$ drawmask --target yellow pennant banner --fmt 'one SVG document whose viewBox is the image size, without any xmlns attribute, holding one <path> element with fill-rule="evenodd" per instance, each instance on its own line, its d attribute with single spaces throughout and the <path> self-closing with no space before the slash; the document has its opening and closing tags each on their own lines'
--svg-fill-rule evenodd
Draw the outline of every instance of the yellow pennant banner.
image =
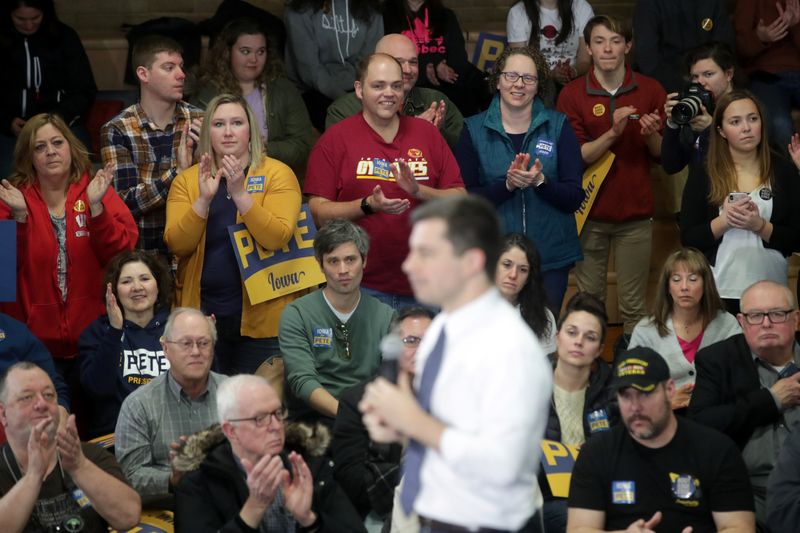
<svg viewBox="0 0 800 533">
<path fill-rule="evenodd" d="M 585 198 L 578 209 L 575 213 L 578 235 L 582 232 L 583 227 L 601 186 L 606 177 L 615 158 L 615 154 L 608 150 L 604 155 L 588 168 L 583 175 L 582 184 L 585 194 Z"/>
<path fill-rule="evenodd" d="M 174 533 L 174 515 L 172 511 L 166 510 L 143 510 L 141 514 L 140 524 L 131 529 L 124 533 Z M 117 530 L 109 530 L 113 533 L 117 533 Z"/>
<path fill-rule="evenodd" d="M 543 439 L 541 443 L 542 454 L 541 459 L 541 464 L 546 478 L 552 494 L 556 497 L 564 498 L 568 497 L 572 471 L 578 456 L 579 451 L 577 447 L 560 443 L 556 441 Z"/>
<path fill-rule="evenodd" d="M 258 244 L 244 224 L 237 224 L 228 227 L 230 238 L 249 300 L 253 305 L 304 289 L 318 285 L 324 281 L 324 276 L 314 256 L 313 241 L 316 231 L 307 203 L 303 203 L 294 234 L 285 247 L 278 250 L 267 250 Z"/>
</svg>

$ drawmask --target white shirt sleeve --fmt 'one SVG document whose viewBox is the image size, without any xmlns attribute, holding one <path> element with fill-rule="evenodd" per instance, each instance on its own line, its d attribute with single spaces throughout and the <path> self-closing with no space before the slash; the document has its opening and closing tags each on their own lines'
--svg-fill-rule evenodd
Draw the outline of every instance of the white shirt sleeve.
<svg viewBox="0 0 800 533">
<path fill-rule="evenodd" d="M 578 32 L 579 37 L 583 37 L 583 30 L 590 19 L 594 17 L 594 13 L 590 4 L 585 0 L 573 0 L 574 30 Z"/>
<path fill-rule="evenodd" d="M 523 42 L 527 43 L 531 34 L 531 22 L 527 15 L 523 2 L 518 2 L 509 10 L 507 18 L 507 39 L 509 43 Z"/>
</svg>

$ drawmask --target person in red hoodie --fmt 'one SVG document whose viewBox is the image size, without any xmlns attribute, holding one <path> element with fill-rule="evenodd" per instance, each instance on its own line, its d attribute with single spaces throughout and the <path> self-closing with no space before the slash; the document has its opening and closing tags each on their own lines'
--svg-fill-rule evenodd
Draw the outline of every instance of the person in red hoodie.
<svg viewBox="0 0 800 533">
<path fill-rule="evenodd" d="M 42 113 L 29 119 L 19 135 L 11 175 L 0 183 L 0 220 L 13 218 L 17 223 L 17 300 L 3 305 L 3 310 L 22 321 L 46 346 L 53 356 L 58 372 L 68 381 L 78 353 L 77 343 L 80 332 L 105 311 L 103 301 L 98 296 L 105 266 L 116 253 L 134 248 L 138 237 L 137 227 L 128 209 L 110 185 L 113 178 L 111 165 L 99 170 L 93 179 L 89 173 L 91 166 L 86 149 L 58 115 Z"/>
</svg>

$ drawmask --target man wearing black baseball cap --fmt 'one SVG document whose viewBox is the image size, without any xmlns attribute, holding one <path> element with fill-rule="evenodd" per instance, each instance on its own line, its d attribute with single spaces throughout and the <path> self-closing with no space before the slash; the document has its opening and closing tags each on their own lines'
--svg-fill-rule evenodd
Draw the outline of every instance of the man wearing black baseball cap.
<svg viewBox="0 0 800 533">
<path fill-rule="evenodd" d="M 569 497 L 568 532 L 614 531 L 663 532 L 699 533 L 708 531 L 755 532 L 753 499 L 746 469 L 738 450 L 729 438 L 714 430 L 677 416 L 672 411 L 670 402 L 676 390 L 666 362 L 658 353 L 648 347 L 638 347 L 621 353 L 614 367 L 614 383 L 623 424 L 594 436 L 583 446 L 573 471 Z"/>
</svg>

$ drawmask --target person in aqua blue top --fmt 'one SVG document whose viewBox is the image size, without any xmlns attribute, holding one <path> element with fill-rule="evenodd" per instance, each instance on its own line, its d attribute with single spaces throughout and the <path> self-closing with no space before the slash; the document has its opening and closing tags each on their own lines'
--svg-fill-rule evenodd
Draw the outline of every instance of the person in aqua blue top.
<svg viewBox="0 0 800 533">
<path fill-rule="evenodd" d="M 548 76 L 545 60 L 539 52 L 528 47 L 506 49 L 496 62 L 490 78 L 491 87 L 497 93 L 487 111 L 466 119 L 464 129 L 455 153 L 467 190 L 485 197 L 495 205 L 505 233 L 521 233 L 533 241 L 541 255 L 543 277 L 550 309 L 557 314 L 566 291 L 568 271 L 582 258 L 574 215 L 584 198 L 581 182 L 583 167 L 578 140 L 565 114 L 543 107 L 540 91 Z"/>
</svg>

